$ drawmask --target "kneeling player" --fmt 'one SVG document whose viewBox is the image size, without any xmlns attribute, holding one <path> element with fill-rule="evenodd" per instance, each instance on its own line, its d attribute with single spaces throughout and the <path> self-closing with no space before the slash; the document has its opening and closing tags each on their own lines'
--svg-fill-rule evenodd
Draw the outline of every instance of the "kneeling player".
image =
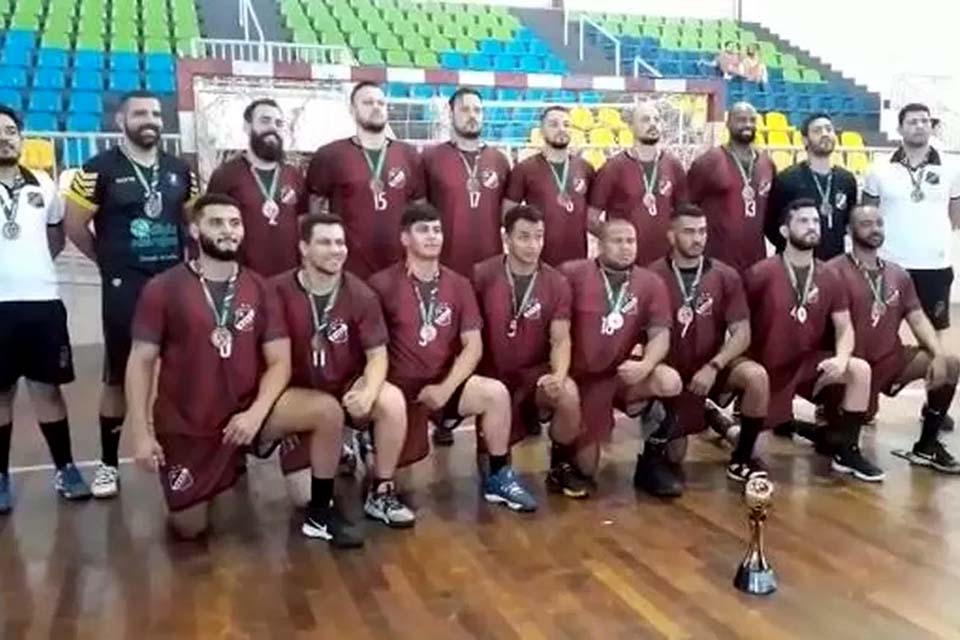
<svg viewBox="0 0 960 640">
<path fill-rule="evenodd" d="M 616 404 L 628 410 L 649 399 L 674 397 L 681 392 L 681 380 L 676 371 L 662 363 L 670 346 L 670 308 L 666 288 L 658 276 L 646 269 L 634 266 L 637 249 L 637 234 L 629 220 L 613 219 L 604 224 L 601 230 L 599 259 L 568 262 L 561 267 L 571 285 L 573 350 L 571 371 L 580 393 L 583 428 L 577 443 L 576 464 L 582 475 L 592 480 L 598 468 L 601 442 L 607 440 L 614 425 L 613 409 Z M 643 453 L 638 459 L 633 483 L 656 495 L 667 497 L 679 495 L 683 489 L 680 481 L 667 462 L 666 447 L 672 427 L 665 421 L 647 440 Z"/>
<path fill-rule="evenodd" d="M 181 536 L 193 539 L 207 530 L 209 505 L 215 496 L 234 485 L 242 459 L 249 447 L 265 455 L 289 434 L 309 432 L 323 444 L 315 449 L 332 453 L 333 468 L 339 453 L 341 422 L 329 411 L 338 409 L 336 402 L 314 403 L 302 408 L 300 424 L 277 424 L 270 413 L 287 384 L 290 374 L 290 346 L 274 290 L 254 272 L 240 268 L 235 258 L 244 233 L 238 204 L 226 195 L 206 195 L 196 202 L 189 230 L 199 247 L 199 258 L 189 264 L 180 264 L 149 281 L 138 303 L 133 326 L 133 347 L 127 366 L 126 387 L 130 426 L 135 438 L 135 456 L 142 465 L 159 470 L 173 528 Z M 313 495 L 306 522 L 323 528 L 341 522 L 326 496 Z M 148 418 L 154 367 L 160 360 L 152 424 Z"/>
<path fill-rule="evenodd" d="M 754 445 L 766 419 L 769 396 L 769 384 L 766 372 L 760 365 L 744 357 L 751 340 L 748 308 L 742 282 L 737 272 L 725 263 L 703 256 L 708 233 L 704 212 L 694 204 L 681 204 L 673 213 L 667 236 L 672 249 L 669 256 L 652 264 L 649 268 L 660 276 L 669 290 L 672 314 L 676 321 L 671 334 L 671 347 L 666 362 L 679 372 L 686 388 L 676 399 L 667 402 L 668 419 L 676 419 L 676 430 L 671 436 L 678 439 L 700 431 L 705 427 L 705 398 L 729 402 L 735 395 L 741 397 L 741 421 L 740 436 L 727 469 L 729 478 L 742 482 L 754 477 L 767 475 L 765 469 L 753 456 Z"/>
<path fill-rule="evenodd" d="M 405 250 L 405 260 L 374 275 L 369 282 L 380 297 L 389 334 L 389 380 L 403 391 L 408 407 L 408 432 L 400 460 L 401 465 L 412 464 L 428 454 L 427 421 L 432 419 L 435 424 L 472 416 L 477 418 L 477 437 L 483 439 L 489 458 L 489 471 L 482 481 L 483 495 L 488 502 L 504 504 L 516 511 L 534 511 L 537 506 L 535 499 L 521 484 L 509 464 L 510 430 L 510 394 L 500 381 L 473 374 L 482 354 L 481 317 L 470 281 L 440 264 L 439 259 L 444 237 L 439 213 L 430 204 L 409 205 L 401 219 L 401 241 Z"/>
<path fill-rule="evenodd" d="M 572 446 L 580 431 L 580 406 L 576 385 L 568 376 L 571 349 L 570 332 L 570 287 L 562 274 L 540 260 L 545 234 L 544 215 L 531 206 L 517 205 L 506 211 L 504 221 L 507 255 L 489 258 L 475 266 L 474 282 L 484 322 L 483 333 L 485 347 L 480 372 L 502 381 L 511 391 L 513 402 L 513 426 L 510 442 L 522 440 L 528 429 L 526 422 L 539 420 L 542 414 L 551 414 L 550 436 L 553 441 L 550 472 L 547 477 L 547 489 L 575 498 L 587 497 L 590 488 L 572 464 Z"/>
<path fill-rule="evenodd" d="M 370 488 L 364 507 L 366 515 L 393 527 L 413 527 L 415 514 L 401 501 L 395 489 L 393 476 L 406 431 L 406 410 L 402 393 L 395 387 L 385 383 L 387 368 L 387 333 L 377 295 L 359 278 L 342 270 L 348 252 L 342 220 L 337 216 L 310 214 L 300 221 L 300 248 L 302 268 L 280 275 L 274 280 L 291 340 L 292 364 L 291 388 L 282 395 L 274 411 L 277 420 L 295 417 L 301 406 L 299 398 L 320 396 L 339 405 L 330 411 L 357 429 L 371 428 L 375 448 L 373 469 L 368 469 Z M 282 449 L 281 463 L 288 480 L 299 470 L 311 466 L 313 442 Z M 324 492 L 332 487 L 331 465 L 336 466 L 336 451 L 324 451 Z"/>
<path fill-rule="evenodd" d="M 836 269 L 844 282 L 850 301 L 850 309 L 857 339 L 854 354 L 866 360 L 872 368 L 872 386 L 870 400 L 870 413 L 876 413 L 879 392 L 892 397 L 913 380 L 925 379 L 927 389 L 927 401 L 919 439 L 905 455 L 912 463 L 929 467 L 945 473 L 960 474 L 960 465 L 939 440 L 938 435 L 953 398 L 960 373 L 960 362 L 955 356 L 946 354 L 937 334 L 921 307 L 912 279 L 904 269 L 897 264 L 881 260 L 876 253 L 885 240 L 883 219 L 876 207 L 865 206 L 854 209 L 849 222 L 853 253 L 834 258 L 828 264 Z M 899 339 L 899 327 L 905 319 L 920 347 L 904 346 Z"/>
<path fill-rule="evenodd" d="M 815 201 L 799 198 L 787 206 L 780 229 L 787 242 L 783 253 L 757 263 L 746 272 L 744 281 L 751 313 L 751 354 L 767 370 L 770 382 L 770 398 L 767 426 L 781 425 L 791 421 L 794 395 L 823 403 L 831 417 L 824 433 L 817 437 L 818 450 L 831 453 L 833 469 L 865 481 L 882 481 L 884 472 L 863 456 L 859 447 L 859 437 L 870 395 L 870 367 L 863 359 L 853 357 L 854 335 L 846 292 L 837 273 L 815 258 L 812 252 L 820 240 L 820 217 Z M 832 327 L 834 336 L 834 352 L 824 351 L 824 341 Z"/>
</svg>

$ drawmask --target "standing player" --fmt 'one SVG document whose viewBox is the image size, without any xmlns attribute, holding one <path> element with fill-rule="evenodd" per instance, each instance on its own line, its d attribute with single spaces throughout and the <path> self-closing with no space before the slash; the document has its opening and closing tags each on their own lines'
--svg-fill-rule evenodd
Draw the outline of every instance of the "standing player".
<svg viewBox="0 0 960 640">
<path fill-rule="evenodd" d="M 826 408 L 829 424 L 821 443 L 833 455 L 832 468 L 839 472 L 851 474 L 860 480 L 877 482 L 883 480 L 884 472 L 864 457 L 859 448 L 859 436 L 869 401 L 870 385 L 870 366 L 863 360 L 853 356 L 854 335 L 845 288 L 837 273 L 814 258 L 813 251 L 819 241 L 820 216 L 814 201 L 808 199 L 791 202 L 785 211 L 780 231 L 788 241 L 783 254 L 765 259 L 751 268 L 744 277 L 751 314 L 751 354 L 769 372 L 770 398 L 767 426 L 781 425 L 791 419 L 793 397 L 800 395 L 812 401 L 819 399 Z M 833 351 L 825 350 L 824 342 L 832 328 L 835 336 Z"/>
<path fill-rule="evenodd" d="M 632 114 L 632 129 L 635 140 L 635 147 L 620 153 L 605 163 L 598 173 L 590 193 L 589 224 L 595 235 L 600 227 L 600 215 L 605 210 L 607 219 L 621 218 L 632 222 L 637 232 L 637 265 L 645 266 L 663 257 L 669 250 L 667 235 L 672 212 L 679 203 L 687 199 L 686 176 L 682 165 L 673 155 L 658 148 L 662 132 L 661 114 L 653 102 L 647 102 L 638 106 Z"/>
<path fill-rule="evenodd" d="M 726 121 L 730 139 L 729 145 L 711 149 L 695 160 L 688 171 L 688 186 L 691 201 L 699 205 L 707 215 L 708 229 L 707 255 L 716 258 L 737 269 L 741 274 L 752 265 L 766 256 L 764 237 L 765 218 L 768 214 L 768 200 L 776 171 L 772 161 L 765 152 L 757 152 L 752 145 L 756 135 L 757 112 L 750 103 L 740 102 L 731 107 Z M 771 212 L 777 216 L 782 212 Z"/>
<path fill-rule="evenodd" d="M 356 428 L 366 428 L 372 420 L 373 441 L 376 447 L 374 468 L 370 470 L 371 489 L 365 504 L 366 515 L 394 527 L 408 527 L 414 524 L 415 514 L 400 501 L 394 486 L 393 477 L 406 432 L 406 409 L 401 391 L 385 382 L 387 371 L 387 332 L 377 296 L 361 279 L 342 270 L 348 254 L 342 221 L 338 217 L 312 213 L 301 220 L 299 250 L 302 255 L 302 267 L 274 278 L 291 340 L 292 356 L 291 388 L 285 391 L 273 414 L 282 423 L 288 411 L 295 417 L 300 399 L 321 396 L 343 407 L 331 410 L 341 424 L 348 421 Z M 288 475 L 311 465 L 310 444 L 303 442 L 293 448 L 282 448 L 281 460 L 284 473 Z M 329 494 L 333 485 L 330 477 L 324 490 Z"/>
<path fill-rule="evenodd" d="M 479 92 L 470 88 L 460 88 L 448 99 L 451 115 L 451 141 L 424 150 L 424 164 L 428 201 L 441 212 L 444 237 L 441 263 L 468 278 L 472 276 L 474 264 L 494 255 L 503 254 L 501 227 L 502 203 L 510 172 L 509 160 L 501 151 L 483 144 L 480 139 L 483 123 L 483 106 Z"/>
<path fill-rule="evenodd" d="M 683 204 L 674 211 L 668 236 L 672 249 L 669 256 L 654 263 L 650 269 L 661 277 L 669 290 L 672 313 L 675 321 L 667 363 L 679 373 L 684 383 L 684 391 L 675 399 L 667 403 L 675 414 L 679 427 L 671 436 L 681 438 L 702 430 L 705 425 L 705 398 L 729 400 L 734 395 L 741 397 L 741 427 L 738 441 L 727 469 L 727 476 L 743 483 L 753 477 L 766 475 L 764 468 L 753 456 L 754 445 L 766 419 L 769 396 L 769 382 L 764 368 L 744 356 L 751 342 L 749 312 L 742 282 L 735 270 L 719 261 L 703 256 L 707 239 L 707 225 L 704 213 L 695 205 Z"/>
<path fill-rule="evenodd" d="M 567 275 L 572 291 L 572 325 L 573 349 L 571 373 L 581 396 L 582 432 L 577 444 L 576 464 L 579 471 L 588 481 L 595 477 L 599 463 L 601 442 L 608 438 L 614 424 L 613 410 L 616 403 L 632 410 L 636 404 L 650 398 L 669 398 L 681 393 L 681 380 L 676 371 L 662 363 L 669 350 L 671 324 L 668 293 L 660 278 L 648 270 L 635 266 L 637 238 L 632 222 L 614 217 L 600 228 L 600 254 L 598 259 L 566 263 L 561 270 Z M 666 451 L 671 425 L 666 421 L 647 440 L 643 453 L 638 459 L 634 480 L 634 485 L 660 496 L 680 495 L 682 484 L 667 462 Z"/>
<path fill-rule="evenodd" d="M 485 375 L 502 381 L 511 391 L 513 403 L 513 424 L 511 443 L 520 440 L 529 428 L 525 423 L 538 422 L 541 413 L 552 414 L 550 433 L 552 442 L 551 468 L 547 478 L 547 487 L 552 491 L 576 498 L 587 497 L 590 486 L 575 472 L 573 464 L 574 443 L 580 432 L 580 406 L 576 386 L 568 375 L 571 355 L 570 322 L 570 288 L 562 274 L 539 260 L 546 233 L 543 214 L 532 206 L 518 205 L 506 211 L 504 221 L 507 256 L 493 256 L 475 267 L 474 283 L 483 318 L 484 357 L 480 369 Z"/>
<path fill-rule="evenodd" d="M 53 259 L 64 247 L 63 207 L 55 185 L 47 174 L 19 166 L 22 143 L 22 123 L 13 109 L 0 105 L 0 204 L 4 216 L 0 223 L 0 354 L 0 444 L 0 515 L 12 510 L 12 495 L 9 476 L 9 459 L 13 421 L 13 403 L 19 378 L 25 377 L 33 406 L 56 468 L 54 489 L 66 499 L 90 498 L 90 490 L 73 462 L 67 413 L 60 385 L 73 381 L 74 375 L 65 308 L 60 299 Z"/>
<path fill-rule="evenodd" d="M 303 178 L 299 169 L 285 162 L 282 133 L 285 127 L 284 114 L 276 102 L 268 98 L 261 98 L 250 103 L 244 111 L 244 127 L 249 142 L 245 152 L 220 166 L 211 176 L 207 192 L 228 194 L 240 203 L 245 232 L 245 241 L 241 246 L 238 259 L 241 264 L 264 276 L 273 276 L 295 268 L 299 263 L 297 218 L 307 212 L 308 204 Z"/>
<path fill-rule="evenodd" d="M 94 497 L 103 498 L 115 496 L 119 490 L 118 449 L 125 408 L 123 385 L 127 359 L 131 345 L 130 326 L 140 292 L 151 277 L 179 263 L 184 255 L 183 225 L 188 208 L 198 191 L 197 177 L 184 161 L 161 150 L 159 146 L 163 124 L 160 100 L 153 93 L 139 91 L 126 94 L 121 100 L 115 123 L 124 134 L 120 144 L 91 158 L 76 175 L 67 193 L 66 230 L 68 237 L 85 256 L 98 264 L 101 277 L 102 314 L 105 349 L 103 388 L 99 406 L 102 460 L 95 473 L 92 488 Z"/>
<path fill-rule="evenodd" d="M 779 216 L 788 203 L 801 198 L 814 199 L 820 212 L 822 236 L 820 245 L 815 249 L 815 257 L 825 261 L 845 252 L 845 236 L 851 211 L 857 205 L 858 187 L 856 177 L 843 166 L 831 166 L 831 158 L 837 143 L 836 135 L 830 115 L 816 112 L 804 120 L 801 127 L 807 159 L 786 169 L 774 178 L 766 219 L 766 238 L 781 252 L 786 242 L 779 231 Z"/>
<path fill-rule="evenodd" d="M 350 109 L 357 126 L 356 136 L 331 142 L 317 150 L 310 163 L 306 176 L 307 187 L 312 197 L 311 211 L 338 214 L 344 221 L 349 252 L 346 269 L 363 279 L 403 258 L 399 242 L 400 218 L 408 203 L 424 198 L 422 163 L 419 154 L 408 144 L 386 138 L 387 106 L 385 95 L 379 85 L 365 81 L 357 84 L 350 94 Z"/>
<path fill-rule="evenodd" d="M 545 231 L 543 250 L 540 258 L 542 262 L 555 267 L 570 260 L 587 258 L 587 196 L 595 176 L 592 166 L 570 150 L 570 118 L 568 108 L 560 106 L 550 106 L 542 112 L 540 122 L 544 143 L 542 151 L 519 163 L 511 173 L 504 203 L 505 211 L 522 202 L 537 208 L 544 215 Z"/>
<path fill-rule="evenodd" d="M 408 430 L 400 465 L 412 464 L 428 454 L 427 419 L 433 419 L 434 423 L 476 416 L 478 438 L 483 438 L 489 457 L 489 473 L 483 478 L 482 489 L 487 502 L 504 504 L 516 511 L 534 511 L 538 504 L 520 483 L 508 462 L 511 421 L 509 393 L 501 382 L 474 373 L 482 354 L 481 319 L 474 292 L 468 280 L 439 263 L 444 237 L 440 215 L 429 203 L 409 206 L 402 219 L 401 241 L 406 251 L 406 260 L 375 275 L 369 282 L 381 299 L 389 335 L 389 380 L 403 391 L 408 405 Z"/>
<path fill-rule="evenodd" d="M 913 282 L 905 270 L 897 264 L 880 259 L 877 254 L 885 239 L 884 220 L 873 205 L 855 208 L 850 223 L 850 232 L 853 242 L 852 253 L 834 259 L 828 264 L 837 270 L 847 290 L 856 337 L 855 355 L 867 361 L 872 368 L 870 410 L 876 412 L 879 393 L 895 396 L 907 383 L 924 378 L 927 388 L 927 399 L 920 436 L 907 455 L 910 462 L 946 473 L 960 474 L 960 465 L 939 440 L 938 435 L 954 396 L 960 371 L 960 360 L 946 353 L 937 334 L 922 309 Z M 899 337 L 899 327 L 905 319 L 920 346 L 904 346 Z"/>
</svg>

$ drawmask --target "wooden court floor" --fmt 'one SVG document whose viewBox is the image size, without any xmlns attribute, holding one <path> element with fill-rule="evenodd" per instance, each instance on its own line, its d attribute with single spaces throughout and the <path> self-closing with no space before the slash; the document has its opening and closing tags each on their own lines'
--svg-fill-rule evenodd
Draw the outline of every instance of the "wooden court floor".
<svg viewBox="0 0 960 640">
<path fill-rule="evenodd" d="M 767 599 L 743 596 L 730 583 L 745 548 L 747 522 L 737 486 L 726 480 L 722 464 L 729 452 L 705 437 L 692 442 L 686 467 L 687 491 L 681 499 L 666 504 L 636 493 L 630 485 L 637 446 L 635 425 L 622 419 L 601 473 L 599 493 L 589 501 L 575 502 L 544 494 L 545 440 L 527 441 L 515 451 L 515 464 L 543 502 L 540 512 L 526 518 L 485 504 L 478 496 L 470 432 L 458 433 L 456 445 L 418 465 L 405 480 L 420 520 L 413 531 L 395 531 L 367 522 L 367 547 L 362 551 L 338 552 L 298 534 L 299 516 L 290 507 L 274 463 L 254 464 L 247 479 L 218 501 L 212 538 L 203 543 L 175 542 L 167 536 L 157 480 L 125 464 L 122 495 L 115 501 L 67 505 L 53 495 L 48 468 L 15 472 L 15 513 L 0 520 L 0 638 L 172 638 L 342 638 L 620 640 L 654 638 L 844 639 L 899 640 L 960 637 L 960 479 L 934 475 L 890 456 L 891 448 L 908 446 L 915 439 L 921 391 L 908 389 L 903 397 L 884 403 L 879 426 L 866 432 L 864 443 L 889 473 L 881 486 L 836 479 L 808 445 L 772 439 L 765 448 L 777 491 L 768 529 L 769 556 L 780 578 L 781 590 Z M 77 353 L 79 380 L 68 388 L 77 460 L 97 457 L 96 400 L 100 351 L 87 346 Z M 17 467 L 46 464 L 47 457 L 27 407 L 20 402 L 12 463 Z M 359 485 L 343 482 L 339 493 L 359 519 Z M 947 438 L 960 454 L 960 435 Z M 950 340 L 960 349 L 960 334 Z"/>
</svg>

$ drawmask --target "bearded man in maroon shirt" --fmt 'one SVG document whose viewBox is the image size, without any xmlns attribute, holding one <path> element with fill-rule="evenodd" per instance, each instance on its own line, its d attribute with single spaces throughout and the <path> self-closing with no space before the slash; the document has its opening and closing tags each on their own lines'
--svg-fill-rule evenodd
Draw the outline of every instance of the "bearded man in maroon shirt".
<svg viewBox="0 0 960 640">
<path fill-rule="evenodd" d="M 550 419 L 551 467 L 547 477 L 547 490 L 574 498 L 582 498 L 588 495 L 589 487 L 575 470 L 573 463 L 574 444 L 580 432 L 580 409 L 577 389 L 569 375 L 571 351 L 570 324 L 570 289 L 565 277 L 558 271 L 540 261 L 545 235 L 544 215 L 538 210 L 527 205 L 516 205 L 505 213 L 504 222 L 507 256 L 491 258 L 475 266 L 474 283 L 483 319 L 484 356 L 480 368 L 481 373 L 502 381 L 512 393 L 513 419 L 511 442 L 520 441 L 529 429 L 527 423 Z"/>
<path fill-rule="evenodd" d="M 927 398 L 919 440 L 904 455 L 911 463 L 949 474 L 960 474 L 960 464 L 947 450 L 938 436 L 954 396 L 960 371 L 960 359 L 946 352 L 937 333 L 922 309 L 912 278 L 900 265 L 879 258 L 877 253 L 885 238 L 883 217 L 875 206 L 860 206 L 853 209 L 849 224 L 853 252 L 833 258 L 828 264 L 839 273 L 850 300 L 850 311 L 856 334 L 855 355 L 867 361 L 873 369 L 869 412 L 876 413 L 879 393 L 892 397 L 913 380 L 925 379 Z M 920 346 L 906 346 L 900 341 L 899 328 L 904 320 Z"/>
<path fill-rule="evenodd" d="M 261 98 L 250 103 L 244 111 L 244 128 L 249 140 L 247 150 L 218 167 L 211 176 L 207 191 L 231 196 L 240 203 L 245 235 L 238 257 L 240 264 L 268 277 L 290 270 L 299 264 L 299 254 L 297 250 L 299 217 L 307 212 L 309 203 L 302 172 L 295 166 L 284 161 L 283 133 L 286 126 L 283 112 L 273 99 Z"/>
<path fill-rule="evenodd" d="M 509 463 L 511 416 L 509 393 L 501 381 L 474 374 L 482 355 L 482 321 L 474 292 L 469 280 L 439 263 L 444 237 L 440 214 L 430 204 L 411 204 L 401 219 L 401 240 L 406 252 L 405 260 L 374 275 L 369 282 L 380 298 L 389 334 L 389 381 L 401 389 L 408 405 L 408 432 L 399 463 L 406 466 L 428 455 L 427 422 L 458 421 L 467 417 L 476 417 L 478 439 L 482 439 L 489 457 L 489 470 L 482 479 L 482 491 L 486 501 L 505 505 L 516 511 L 535 511 L 537 502 L 520 483 Z"/>
<path fill-rule="evenodd" d="M 581 399 L 582 429 L 575 458 L 577 470 L 589 481 L 595 476 L 600 458 L 600 444 L 608 439 L 614 425 L 613 407 L 620 406 L 635 416 L 638 404 L 653 398 L 669 398 L 681 393 L 681 381 L 677 371 L 662 363 L 669 351 L 671 318 L 666 287 L 657 275 L 646 269 L 635 266 L 637 235 L 631 221 L 615 218 L 606 222 L 600 230 L 600 254 L 597 260 L 583 260 L 566 263 L 561 270 L 567 276 L 572 292 L 572 327 L 573 349 L 571 375 L 578 387 Z M 665 421 L 647 440 L 643 454 L 639 456 L 634 477 L 634 485 L 663 497 L 679 495 L 682 489 L 679 479 L 667 460 L 666 449 L 672 427 L 669 421 Z"/>
<path fill-rule="evenodd" d="M 787 242 L 784 252 L 755 264 L 743 277 L 751 313 L 751 356 L 766 369 L 771 383 L 767 427 L 791 423 L 793 398 L 797 395 L 822 403 L 830 417 L 828 426 L 812 434 L 802 431 L 818 443 L 818 450 L 832 455 L 832 469 L 872 483 L 882 481 L 884 473 L 864 456 L 859 447 L 859 437 L 870 395 L 870 365 L 854 355 L 854 333 L 846 290 L 837 272 L 815 258 L 813 252 L 820 240 L 820 216 L 815 201 L 799 198 L 789 204 L 783 216 L 780 230 Z M 825 344 L 833 330 L 833 349 Z"/>
<path fill-rule="evenodd" d="M 221 194 L 209 194 L 197 200 L 188 232 L 199 247 L 198 260 L 172 268 L 150 280 L 139 299 L 133 325 L 133 347 L 128 362 L 126 380 L 129 425 L 135 440 L 135 459 L 147 468 L 158 469 L 173 528 L 179 535 L 193 539 L 207 530 L 210 503 L 219 493 L 233 486 L 245 453 L 250 450 L 259 455 L 268 456 L 285 436 L 300 433 L 314 440 L 314 470 L 332 479 L 340 449 L 341 425 L 329 412 L 338 405 L 318 398 L 297 408 L 296 420 L 278 420 L 273 411 L 290 378 L 290 345 L 274 289 L 257 274 L 238 265 L 236 258 L 243 236 L 242 218 L 237 201 Z M 304 531 L 342 527 L 343 520 L 329 502 L 330 496 L 313 495 L 304 523 Z M 159 365 L 155 402 L 151 402 L 155 366 Z"/>
<path fill-rule="evenodd" d="M 421 157 L 413 147 L 405 143 L 386 138 L 387 102 L 381 87 L 373 82 L 359 82 L 350 94 L 350 109 L 357 126 L 356 136 L 329 143 L 316 151 L 307 169 L 306 184 L 312 198 L 311 211 L 333 213 L 344 219 L 349 253 L 346 269 L 363 279 L 403 258 L 399 243 L 400 216 L 410 202 L 421 200 L 425 195 Z"/>
</svg>

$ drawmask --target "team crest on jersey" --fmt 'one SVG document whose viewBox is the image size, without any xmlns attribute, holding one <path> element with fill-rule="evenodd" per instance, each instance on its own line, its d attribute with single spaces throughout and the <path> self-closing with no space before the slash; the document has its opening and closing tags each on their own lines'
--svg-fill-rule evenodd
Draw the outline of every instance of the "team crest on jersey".
<svg viewBox="0 0 960 640">
<path fill-rule="evenodd" d="M 936 185 L 940 183 L 940 178 L 939 174 L 928 170 L 924 178 L 926 182 L 932 185 Z"/>
<path fill-rule="evenodd" d="M 542 306 L 539 300 L 532 298 L 523 313 L 523 318 L 530 320 L 540 320 L 542 313 Z"/>
<path fill-rule="evenodd" d="M 182 492 L 187 490 L 194 485 L 194 479 L 189 469 L 183 466 L 175 465 L 168 471 L 167 476 L 170 489 L 174 492 Z"/>
<path fill-rule="evenodd" d="M 235 313 L 235 319 L 234 326 L 237 331 L 244 332 L 250 332 L 253 328 L 256 316 L 256 310 L 250 305 L 246 303 L 240 303 L 237 307 Z"/>
<path fill-rule="evenodd" d="M 406 183 L 406 176 L 402 167 L 393 167 L 388 170 L 388 177 L 387 182 L 390 187 L 396 189 L 400 189 L 404 187 Z"/>
<path fill-rule="evenodd" d="M 495 170 L 491 169 L 484 169 L 482 172 L 482 179 L 481 181 L 484 187 L 491 190 L 496 189 L 499 185 L 499 177 Z"/>
<path fill-rule="evenodd" d="M 438 302 L 434 319 L 434 324 L 441 327 L 445 327 L 451 325 L 453 314 L 451 307 L 446 302 Z"/>
<path fill-rule="evenodd" d="M 885 304 L 889 307 L 895 306 L 899 304 L 900 298 L 900 289 L 893 289 L 885 301 Z"/>
<path fill-rule="evenodd" d="M 714 300 L 711 294 L 707 292 L 702 292 L 697 299 L 695 306 L 695 311 L 697 315 L 706 317 L 712 315 L 712 311 L 714 304 Z"/>
<path fill-rule="evenodd" d="M 634 315 L 637 313 L 638 305 L 638 298 L 633 294 L 629 292 L 625 296 L 623 304 L 621 308 L 621 312 L 626 315 L 627 314 Z"/>
<path fill-rule="evenodd" d="M 587 187 L 585 178 L 581 176 L 577 176 L 573 181 L 574 187 L 574 192 L 581 194 L 586 193 Z"/>
<path fill-rule="evenodd" d="M 290 205 L 294 204 L 296 198 L 296 194 L 293 188 L 289 186 L 285 186 L 282 191 L 281 197 L 281 201 L 285 204 Z"/>
<path fill-rule="evenodd" d="M 806 299 L 808 304 L 816 304 L 819 300 L 819 289 L 816 285 L 812 285 L 810 290 Z"/>
<path fill-rule="evenodd" d="M 27 193 L 27 201 L 30 206 L 37 208 L 43 208 L 45 205 L 43 195 L 38 191 L 31 191 Z"/>
<path fill-rule="evenodd" d="M 763 181 L 759 186 L 758 192 L 760 196 L 765 197 L 769 195 L 772 185 L 772 181 Z"/>
<path fill-rule="evenodd" d="M 848 202 L 846 192 L 838 191 L 835 196 L 835 208 L 839 210 L 845 210 Z"/>
<path fill-rule="evenodd" d="M 330 342 L 334 344 L 346 344 L 349 338 L 349 331 L 347 323 L 340 318 L 334 318 L 331 322 L 327 330 L 327 337 Z"/>
<path fill-rule="evenodd" d="M 659 184 L 659 194 L 662 196 L 667 196 L 671 193 L 673 185 L 669 180 L 662 180 Z"/>
</svg>

